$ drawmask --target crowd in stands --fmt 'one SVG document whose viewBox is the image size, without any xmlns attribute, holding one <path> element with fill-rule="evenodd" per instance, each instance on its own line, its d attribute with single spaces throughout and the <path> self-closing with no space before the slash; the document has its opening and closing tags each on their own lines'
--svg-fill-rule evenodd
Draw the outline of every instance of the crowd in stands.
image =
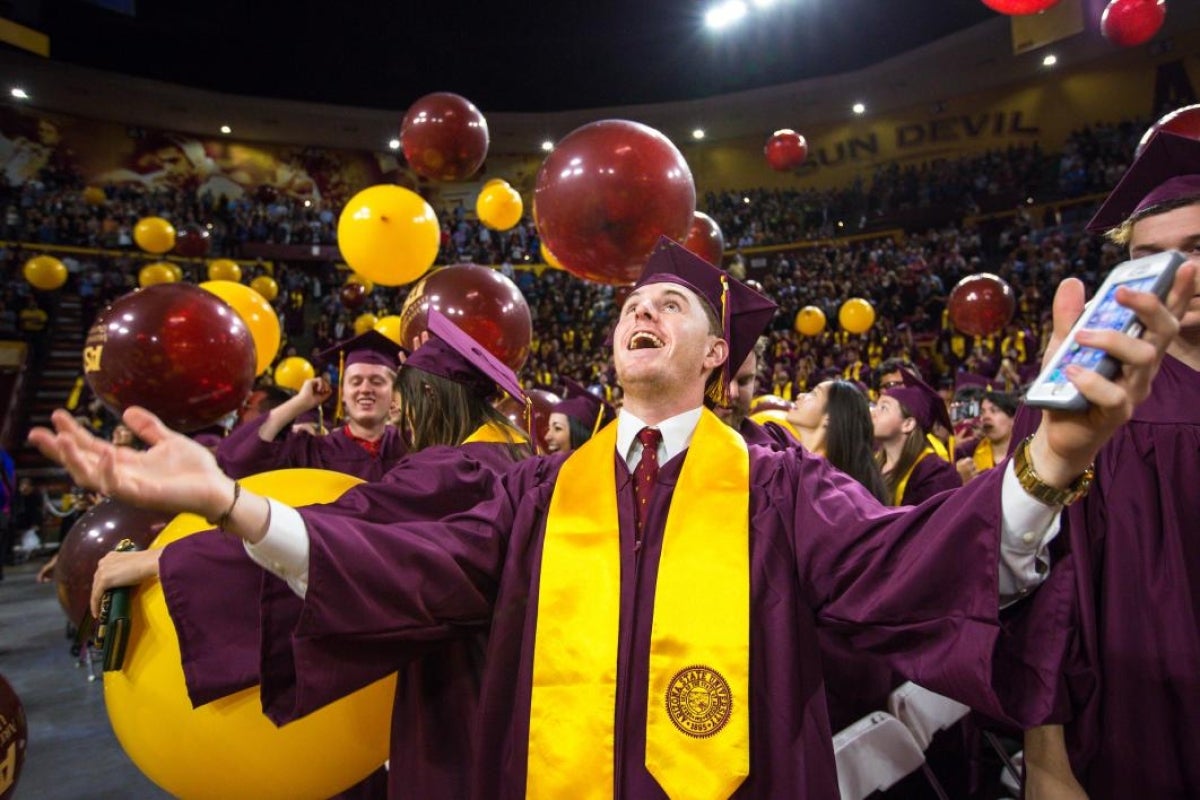
<svg viewBox="0 0 1200 800">
<path fill-rule="evenodd" d="M 761 389 L 792 399 L 827 376 L 839 375 L 870 385 L 871 371 L 887 358 L 902 357 L 917 365 L 931 382 L 952 385 L 966 375 L 1015 388 L 1037 362 L 1054 285 L 1070 273 L 1092 283 L 1120 258 L 1120 252 L 1053 214 L 1030 216 L 1022 205 L 1008 205 L 1004 222 L 986 228 L 961 221 L 910 235 L 821 245 L 811 240 L 848 232 L 836 223 L 852 219 L 855 229 L 907 207 L 952 204 L 960 221 L 980 211 L 989 197 L 1034 197 L 1051 202 L 1105 191 L 1129 162 L 1143 126 L 1130 123 L 1090 126 L 1074 133 L 1061 153 L 1046 154 L 1036 147 L 1015 147 L 979 156 L 920 165 L 879 167 L 873 178 L 836 191 L 755 189 L 706 195 L 705 208 L 720 223 L 730 249 L 793 243 L 797 246 L 733 259 L 780 305 L 761 366 Z M 79 177 L 47 167 L 37 181 L 1 189 L 6 239 L 130 250 L 130 256 L 68 255 L 62 258 L 72 276 L 66 290 L 79 294 L 87 321 L 107 302 L 134 288 L 140 265 L 130 233 L 138 218 L 151 214 L 210 226 L 214 255 L 236 255 L 241 242 L 335 244 L 336 210 L 263 191 L 229 202 L 210 196 L 109 186 L 104 204 L 85 202 Z M 531 356 L 521 375 L 528 385 L 561 388 L 560 377 L 574 377 L 612 396 L 615 377 L 602 355 L 623 290 L 584 282 L 556 269 L 533 272 L 528 265 L 539 262 L 537 230 L 529 219 L 500 234 L 472 219 L 461 205 L 442 211 L 441 264 L 468 262 L 497 265 L 515 280 L 528 301 L 534 322 Z M 284 354 L 308 357 L 353 333 L 354 318 L 367 311 L 379 316 L 398 313 L 410 287 L 377 287 L 362 308 L 344 309 L 338 291 L 348 274 L 331 263 L 273 265 L 281 291 L 275 303 L 284 329 Z M 961 277 L 981 271 L 995 272 L 1011 284 L 1018 300 L 1018 313 L 1006 331 L 981 340 L 952 331 L 945 315 L 948 292 Z M 37 336 L 49 323 L 44 299 L 18 278 L 28 252 L 10 246 L 2 259 L 5 278 L 0 303 L 0 335 Z M 867 334 L 856 336 L 837 330 L 838 308 L 851 296 L 869 300 L 878 320 Z M 791 328 L 797 311 L 808 304 L 821 307 L 829 323 L 823 335 L 805 338 Z M 184 264 L 186 279 L 204 280 L 201 264 Z M 244 281 L 264 270 L 251 268 Z"/>
</svg>

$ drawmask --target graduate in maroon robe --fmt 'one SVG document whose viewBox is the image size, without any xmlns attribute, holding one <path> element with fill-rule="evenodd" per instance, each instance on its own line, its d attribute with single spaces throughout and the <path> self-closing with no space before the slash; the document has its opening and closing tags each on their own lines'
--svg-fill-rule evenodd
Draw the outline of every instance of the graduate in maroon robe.
<svg viewBox="0 0 1200 800">
<path fill-rule="evenodd" d="M 545 436 L 546 452 L 567 454 L 581 446 L 597 431 L 616 417 L 616 411 L 609 403 L 576 381 L 565 377 L 562 380 L 566 389 L 564 398 L 553 407 L 549 416 L 547 432 Z"/>
<path fill-rule="evenodd" d="M 884 478 L 894 505 L 917 505 L 940 492 L 959 487 L 962 483 L 943 446 L 932 433 L 937 425 L 953 430 L 945 403 L 938 393 L 910 372 L 902 371 L 902 385 L 886 389 L 873 408 L 872 415 Z"/>
<path fill-rule="evenodd" d="M 1049 416 L 1025 452 L 1036 474 L 999 470 L 912 509 L 888 509 L 820 459 L 799 451 L 747 446 L 702 407 L 706 389 L 719 397 L 726 381 L 729 296 L 749 291 L 671 242 L 653 252 L 644 278 L 626 301 L 614 337 L 614 361 L 627 398 L 619 419 L 571 456 L 525 461 L 504 475 L 438 473 L 450 490 L 487 498 L 434 524 L 394 519 L 414 498 L 379 485 L 352 489 L 340 502 L 297 511 L 246 491 L 234 500 L 233 485 L 185 439 L 139 408 L 125 418 L 151 449 L 119 460 L 64 413 L 53 415 L 57 433 L 39 428 L 30 438 L 85 485 L 106 485 L 124 500 L 218 516 L 305 599 L 299 618 L 276 611 L 289 600 L 264 592 L 263 702 L 275 720 L 292 719 L 388 672 L 412 654 L 490 624 L 470 797 L 573 796 L 664 797 L 664 791 L 705 796 L 834 798 L 837 784 L 814 635 L 817 624 L 842 630 L 857 645 L 883 654 L 913 680 L 1015 724 L 1032 725 L 1046 718 L 1066 636 L 1065 602 L 1035 602 L 1039 614 L 998 622 L 1000 597 L 1026 593 L 1044 574 L 1045 535 L 1054 531 L 1059 508 L 1034 501 L 1027 491 L 1052 494 L 1073 485 L 1154 373 L 1181 307 L 1136 292 L 1121 295 L 1142 317 L 1155 348 L 1108 331 L 1091 339 L 1127 364 L 1114 382 L 1089 374 L 1076 382 L 1093 403 L 1085 413 Z"/>
<path fill-rule="evenodd" d="M 1044 796 L 1077 798 L 1083 790 L 1094 800 L 1140 797 L 1176 800 L 1200 797 L 1200 541 L 1200 327 L 1200 288 L 1198 284 L 1149 395 L 1096 458 L 1096 483 L 1088 497 L 1070 509 L 1069 544 L 1075 573 L 1078 622 L 1077 657 L 1067 671 L 1070 709 L 1064 716 L 1068 767 L 1061 728 L 1040 729 L 1026 734 L 1026 762 L 1030 780 Z M 1161 132 L 1156 134 L 1090 223 L 1090 230 L 1105 231 L 1135 257 L 1173 249 L 1195 256 L 1200 250 L 1200 142 Z M 1030 428 L 1038 417 L 1023 409 L 1017 427 Z"/>
<path fill-rule="evenodd" d="M 391 508 L 395 519 L 410 521 L 437 519 L 474 502 L 467 491 L 447 491 L 448 486 L 467 485 L 481 473 L 499 473 L 531 453 L 522 433 L 511 428 L 490 401 L 500 389 L 524 401 L 516 376 L 497 361 L 478 355 L 478 345 L 436 312 L 431 312 L 431 337 L 401 366 L 396 383 L 414 440 L 414 450 L 376 484 L 413 502 Z M 110 586 L 144 579 L 158 572 L 178 637 L 186 683 L 193 705 L 201 705 L 260 683 L 260 646 L 271 652 L 270 631 L 264 641 L 258 615 L 245 613 L 258 602 L 260 590 L 278 596 L 274 614 L 299 614 L 301 603 L 283 582 L 251 562 L 237 537 L 197 533 L 156 552 L 111 554 L 100 566 L 93 593 L 97 596 Z M 381 771 L 340 797 L 412 796 L 429 797 L 464 797 L 471 766 L 471 742 L 488 626 L 474 624 L 448 645 L 396 663 L 399 668 L 389 771 Z"/>
<path fill-rule="evenodd" d="M 368 331 L 322 353 L 319 360 L 339 367 L 339 405 L 345 412 L 345 423 L 334 425 L 328 435 L 316 435 L 291 429 L 293 422 L 317 408 L 332 396 L 332 389 L 324 377 L 307 380 L 296 395 L 264 415 L 235 429 L 220 444 L 217 450 L 218 462 L 227 475 L 236 478 L 276 469 L 306 467 L 327 469 L 353 475 L 369 481 L 379 480 L 408 450 L 400 430 L 386 423 L 402 347 L 377 332 Z"/>
</svg>

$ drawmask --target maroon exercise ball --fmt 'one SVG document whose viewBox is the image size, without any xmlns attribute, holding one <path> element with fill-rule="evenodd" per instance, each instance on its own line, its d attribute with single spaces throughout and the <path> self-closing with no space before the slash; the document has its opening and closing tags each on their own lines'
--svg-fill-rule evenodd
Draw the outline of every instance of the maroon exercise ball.
<svg viewBox="0 0 1200 800">
<path fill-rule="evenodd" d="M 581 278 L 607 284 L 626 284 L 636 282 L 660 235 L 682 242 L 691 227 L 697 194 L 689 166 L 677 147 L 659 131 L 642 124 L 624 120 L 605 120 L 580 127 L 557 143 L 538 171 L 534 193 L 534 218 L 542 242 L 566 270 Z"/>
<path fill-rule="evenodd" d="M 462 181 L 474 175 L 486 159 L 489 145 L 489 134 L 486 120 L 480 111 L 466 98 L 449 92 L 439 92 L 420 97 L 408 110 L 401 125 L 401 141 L 404 154 L 411 169 L 419 175 L 433 180 L 446 181 Z"/>
<path fill-rule="evenodd" d="M 707 261 L 715 266 L 721 265 L 725 248 L 723 234 L 718 224 L 708 215 L 703 212 L 696 211 L 687 236 L 683 243 L 685 248 Z"/>
<path fill-rule="evenodd" d="M 110 498 L 102 500 L 82 515 L 69 530 L 60 549 L 54 571 L 59 602 L 71 623 L 78 625 L 88 607 L 94 576 L 99 560 L 126 538 L 132 540 L 139 549 L 146 549 L 175 515 L 162 512 L 144 510 Z"/>
<path fill-rule="evenodd" d="M 247 326 L 233 309 L 214 294 L 191 284 L 172 283 L 150 286 L 120 297 L 98 315 L 88 334 L 83 353 L 84 374 L 93 392 L 118 416 L 131 405 L 143 406 L 160 417 L 169 427 L 186 432 L 214 424 L 224 416 L 238 410 L 252 389 L 256 365 L 255 345 Z"/>
<path fill-rule="evenodd" d="M 532 337 L 531 313 L 525 298 L 513 282 L 497 270 L 473 264 L 457 264 L 430 272 L 413 287 L 401 310 L 400 342 L 409 343 L 427 329 L 427 311 L 431 306 L 442 313 L 497 358 L 515 371 L 520 370 L 529 355 Z"/>
</svg>

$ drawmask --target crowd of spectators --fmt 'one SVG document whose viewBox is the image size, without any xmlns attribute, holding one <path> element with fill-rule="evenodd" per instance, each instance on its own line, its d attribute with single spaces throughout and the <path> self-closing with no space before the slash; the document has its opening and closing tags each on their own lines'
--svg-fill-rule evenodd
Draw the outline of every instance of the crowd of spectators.
<svg viewBox="0 0 1200 800">
<path fill-rule="evenodd" d="M 795 246 L 733 259 L 780 305 L 760 369 L 762 389 L 791 399 L 825 377 L 840 375 L 869 384 L 872 370 L 887 358 L 901 357 L 917 365 L 931 382 L 952 385 L 964 375 L 1011 386 L 1036 364 L 1054 286 L 1068 274 L 1094 283 L 1121 253 L 1054 215 L 1031 217 L 1023 204 L 1009 207 L 1004 223 L 984 229 L 961 221 L 979 211 L 980 198 L 1014 194 L 1053 201 L 1097 193 L 1112 185 L 1130 159 L 1142 127 L 1132 122 L 1077 130 L 1061 153 L 1046 156 L 1037 148 L 1014 147 L 980 156 L 913 166 L 882 166 L 870 181 L 834 191 L 757 189 L 706 196 L 707 211 L 719 221 L 731 249 L 790 242 Z M 133 250 L 130 231 L 138 218 L 151 214 L 210 226 L 214 254 L 236 254 L 240 242 L 334 244 L 337 214 L 319 203 L 259 193 L 232 202 L 130 187 L 110 188 L 103 204 L 84 201 L 77 176 L 61 175 L 47 167 L 38 181 L 3 191 L 6 239 L 131 250 L 129 255 L 69 255 L 63 258 L 71 275 L 68 291 L 79 295 L 87 321 L 107 302 L 134 288 L 141 261 Z M 623 290 L 585 282 L 555 269 L 530 270 L 539 261 L 537 230 L 529 219 L 503 234 L 487 229 L 459 206 L 441 210 L 442 238 L 438 262 L 495 264 L 518 283 L 534 318 L 531 356 L 521 375 L 527 385 L 561 389 L 561 377 L 576 378 L 611 395 L 617 388 L 604 352 Z M 275 305 L 285 332 L 281 354 L 308 357 L 353 333 L 355 318 L 367 312 L 380 316 L 399 313 L 410 287 L 376 287 L 362 307 L 344 308 L 339 291 L 348 273 L 331 263 L 274 264 L 271 270 L 281 289 Z M 996 273 L 1011 284 L 1018 300 L 1018 313 L 1007 331 L 982 339 L 967 338 L 950 329 L 945 312 L 948 292 L 961 277 L 983 271 Z M 906 207 L 952 203 L 960 221 L 917 233 L 829 244 L 810 241 L 841 232 L 836 222 L 854 218 L 856 228 Z M 47 327 L 46 314 L 37 315 L 39 296 L 17 277 L 27 253 L 10 247 L 2 260 L 5 276 L 0 302 L 0 332 L 30 336 Z M 878 320 L 867 334 L 853 336 L 837 329 L 838 308 L 851 296 L 869 300 Z M 822 335 L 805 338 L 792 329 L 797 311 L 812 304 L 822 309 L 829 323 Z M 184 264 L 186 279 L 204 281 L 203 264 Z M 244 280 L 267 270 L 251 267 Z"/>
</svg>

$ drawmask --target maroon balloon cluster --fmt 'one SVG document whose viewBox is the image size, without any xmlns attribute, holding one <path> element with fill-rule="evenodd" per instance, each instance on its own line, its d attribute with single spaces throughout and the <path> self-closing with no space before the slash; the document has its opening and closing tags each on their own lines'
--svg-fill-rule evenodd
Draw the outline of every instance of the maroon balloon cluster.
<svg viewBox="0 0 1200 800">
<path fill-rule="evenodd" d="M 1154 123 L 1144 134 L 1139 143 L 1136 151 L 1138 156 L 1155 134 L 1160 131 L 1164 131 L 1200 141 L 1200 104 L 1194 104 L 1174 110 L 1166 114 Z"/>
<path fill-rule="evenodd" d="M 252 389 L 256 363 L 255 344 L 244 322 L 230 306 L 208 291 L 188 284 L 174 283 L 151 286 L 123 296 L 99 314 L 89 332 L 83 352 L 84 375 L 93 392 L 118 416 L 131 405 L 143 406 L 160 417 L 169 427 L 185 432 L 211 425 L 239 408 Z"/>
<path fill-rule="evenodd" d="M 418 174 L 431 180 L 448 181 L 466 180 L 477 172 L 486 158 L 490 141 L 487 123 L 481 112 L 466 98 L 449 92 L 438 92 L 421 97 L 408 110 L 403 120 L 401 130 L 401 142 L 404 154 L 411 169 Z"/>
<path fill-rule="evenodd" d="M 490 268 L 472 264 L 459 264 L 432 271 L 414 286 L 401 310 L 400 341 L 408 343 L 427 329 L 429 307 L 434 308 L 445 315 L 498 359 L 517 372 L 529 357 L 532 337 L 531 313 L 526 300 L 516 285 L 503 274 Z"/>
<path fill-rule="evenodd" d="M 130 539 L 141 549 L 146 549 L 174 516 L 167 513 L 140 509 L 110 498 L 99 502 L 80 517 L 68 532 L 61 546 L 55 568 L 58 600 L 71 623 L 78 625 L 88 607 L 94 576 L 99 560 L 114 549 L 122 539 Z"/>
<path fill-rule="evenodd" d="M 1000 333 L 1013 318 L 1016 306 L 1014 293 L 1008 283 L 998 276 L 988 273 L 982 273 L 965 277 L 956 284 L 949 295 L 948 308 L 950 320 L 955 328 L 965 334 L 973 336 L 987 336 Z"/>
<path fill-rule="evenodd" d="M 682 242 L 694 219 L 696 192 L 691 171 L 681 153 L 662 133 L 639 123 L 623 120 L 605 120 L 580 127 L 561 140 L 543 163 L 537 175 L 534 196 L 534 220 L 543 243 L 566 270 L 584 279 L 609 284 L 634 283 L 659 237 L 663 235 Z"/>
</svg>

